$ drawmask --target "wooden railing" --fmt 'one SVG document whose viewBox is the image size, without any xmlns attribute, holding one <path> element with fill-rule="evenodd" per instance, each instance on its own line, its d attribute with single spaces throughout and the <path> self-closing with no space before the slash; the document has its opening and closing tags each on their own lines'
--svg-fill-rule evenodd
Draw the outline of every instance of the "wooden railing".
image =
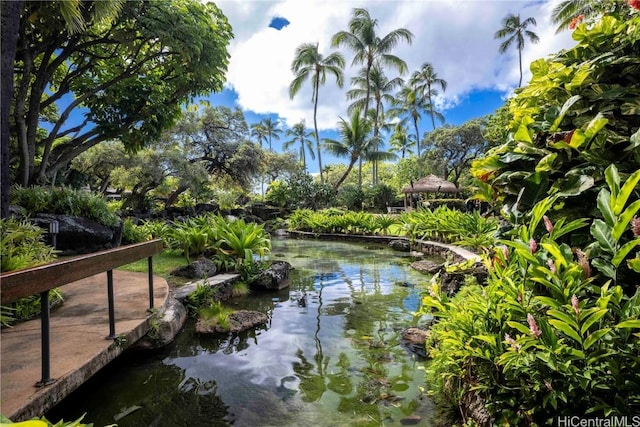
<svg viewBox="0 0 640 427">
<path fill-rule="evenodd" d="M 162 251 L 163 247 L 162 240 L 157 239 L 151 241 L 119 247 L 91 254 L 78 256 L 39 266 L 0 274 L 0 304 L 5 305 L 24 297 L 39 294 L 41 298 L 41 330 L 42 352 L 42 378 L 38 385 L 47 385 L 56 381 L 50 377 L 50 333 L 49 328 L 50 318 L 49 295 L 50 290 L 103 272 L 107 272 L 107 285 L 109 317 L 109 340 L 117 337 L 115 330 L 115 317 L 113 291 L 113 269 L 145 258 L 148 258 L 148 271 L 150 310 L 154 305 L 152 256 Z"/>
</svg>

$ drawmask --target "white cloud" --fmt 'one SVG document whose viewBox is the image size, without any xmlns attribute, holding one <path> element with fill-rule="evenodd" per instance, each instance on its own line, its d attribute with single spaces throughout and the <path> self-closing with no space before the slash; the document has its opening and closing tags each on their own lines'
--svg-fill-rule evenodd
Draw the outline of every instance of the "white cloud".
<svg viewBox="0 0 640 427">
<path fill-rule="evenodd" d="M 400 44 L 395 53 L 407 62 L 411 72 L 426 62 L 431 63 L 439 76 L 448 82 L 448 88 L 439 101 L 441 108 L 451 107 L 475 90 L 492 89 L 508 93 L 517 85 L 519 77 L 518 54 L 515 48 L 502 56 L 498 51 L 500 40 L 495 40 L 494 35 L 507 13 L 519 13 L 523 19 L 533 16 L 538 24 L 530 29 L 540 36 L 540 44 L 526 43 L 523 55 L 524 85 L 530 77 L 527 65 L 532 61 L 573 45 L 569 31 L 556 35 L 555 26 L 549 21 L 554 2 L 503 1 L 497 0 L 404 0 L 388 1 L 292 0 L 272 1 L 223 0 L 216 2 L 229 19 L 236 36 L 230 47 L 231 59 L 226 83 L 238 93 L 241 108 L 261 114 L 276 113 L 290 125 L 302 119 L 310 126 L 313 122 L 313 109 L 310 84 L 306 84 L 293 100 L 289 100 L 288 87 L 293 77 L 290 68 L 296 46 L 306 42 L 319 42 L 320 52 L 326 55 L 333 50 L 329 45 L 331 36 L 341 30 L 346 30 L 352 9 L 357 6 L 367 8 L 373 18 L 378 18 L 379 34 L 383 35 L 396 28 L 407 28 L 415 34 L 413 45 Z M 347 102 L 344 96 L 345 89 L 339 89 L 329 77 L 319 96 L 318 124 L 321 129 L 334 128 L 339 116 L 345 116 Z M 268 27 L 269 22 L 276 16 L 284 17 L 291 23 L 280 31 Z M 357 70 L 351 68 L 346 71 L 346 84 Z M 352 57 L 352 52 L 341 49 L 349 65 Z"/>
</svg>

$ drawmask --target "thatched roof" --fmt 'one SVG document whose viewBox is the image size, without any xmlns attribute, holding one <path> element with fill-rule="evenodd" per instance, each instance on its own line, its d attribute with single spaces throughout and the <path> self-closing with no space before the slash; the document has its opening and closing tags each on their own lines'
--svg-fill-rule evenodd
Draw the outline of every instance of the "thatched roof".
<svg viewBox="0 0 640 427">
<path fill-rule="evenodd" d="M 456 193 L 460 191 L 454 184 L 434 175 L 430 175 L 422 178 L 417 181 L 413 182 L 408 186 L 402 189 L 402 193 Z"/>
</svg>

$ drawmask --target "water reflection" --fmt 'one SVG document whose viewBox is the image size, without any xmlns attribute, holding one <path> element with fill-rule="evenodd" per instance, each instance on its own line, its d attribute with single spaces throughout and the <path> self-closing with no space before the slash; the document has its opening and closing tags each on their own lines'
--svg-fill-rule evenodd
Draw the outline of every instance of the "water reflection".
<svg viewBox="0 0 640 427">
<path fill-rule="evenodd" d="M 400 330 L 414 325 L 413 312 L 418 308 L 420 283 L 426 283 L 426 278 L 407 267 L 399 254 L 385 248 L 360 246 L 346 243 L 297 240 L 274 240 L 273 253 L 293 264 L 289 289 L 239 298 L 229 303 L 233 308 L 258 310 L 268 314 L 270 323 L 253 331 L 225 336 L 198 336 L 191 325 L 177 337 L 177 341 L 156 357 L 146 361 L 143 370 L 154 370 L 153 377 L 167 384 L 166 389 L 156 389 L 164 402 L 175 400 L 196 408 L 193 416 L 170 405 L 153 407 L 159 413 L 172 412 L 171 423 L 137 417 L 138 409 L 119 418 L 120 427 L 149 425 L 168 426 L 186 425 L 285 426 L 356 426 L 400 425 L 403 417 L 419 415 L 426 426 L 432 410 L 431 403 L 423 396 L 424 374 L 419 368 L 422 364 L 400 345 Z M 146 398 L 140 381 L 126 381 L 140 376 L 140 366 L 123 365 L 117 371 L 82 393 L 82 411 L 88 411 L 87 420 L 98 426 L 112 423 L 114 414 L 122 413 L 123 407 L 143 406 Z M 101 392 L 105 387 L 121 391 L 110 395 Z M 205 422 L 205 409 L 213 408 Z M 176 417 L 185 417 L 179 424 Z"/>
</svg>

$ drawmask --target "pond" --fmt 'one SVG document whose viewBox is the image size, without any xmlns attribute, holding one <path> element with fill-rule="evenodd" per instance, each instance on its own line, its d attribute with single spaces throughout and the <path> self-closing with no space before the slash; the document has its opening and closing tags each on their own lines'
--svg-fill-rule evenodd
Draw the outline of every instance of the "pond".
<svg viewBox="0 0 640 427">
<path fill-rule="evenodd" d="M 382 246 L 309 240 L 273 239 L 272 259 L 286 260 L 293 265 L 289 288 L 273 293 L 254 293 L 225 303 L 233 308 L 263 311 L 270 317 L 267 326 L 243 333 L 226 336 L 204 336 L 195 334 L 192 321 L 177 337 L 174 343 L 153 354 L 135 353 L 122 357 L 107 367 L 47 415 L 50 420 L 72 420 L 87 412 L 84 421 L 98 427 L 117 423 L 120 427 L 135 426 L 388 426 L 413 424 L 428 425 L 435 410 L 426 394 L 424 376 L 424 361 L 407 349 L 401 342 L 401 330 L 426 320 L 415 315 L 420 303 L 421 286 L 428 282 L 428 277 L 411 269 L 405 255 Z"/>
</svg>

